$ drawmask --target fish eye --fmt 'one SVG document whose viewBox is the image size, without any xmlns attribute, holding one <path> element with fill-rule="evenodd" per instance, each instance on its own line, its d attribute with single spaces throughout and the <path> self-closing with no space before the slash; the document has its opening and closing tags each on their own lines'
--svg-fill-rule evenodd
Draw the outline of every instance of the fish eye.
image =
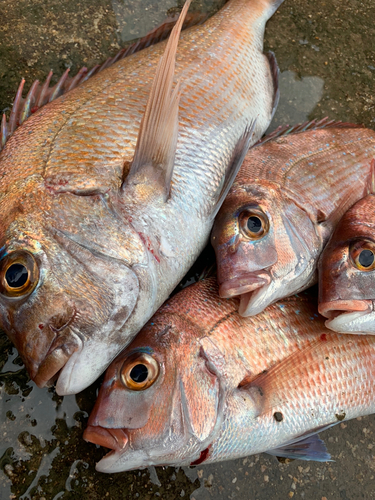
<svg viewBox="0 0 375 500">
<path fill-rule="evenodd" d="M 39 272 L 37 264 L 34 257 L 29 252 L 23 251 L 16 251 L 9 254 L 0 261 L 0 293 L 9 298 L 13 298 L 24 297 L 32 292 L 39 280 Z"/>
<path fill-rule="evenodd" d="M 157 379 L 160 371 L 158 362 L 151 356 L 145 353 L 134 353 L 125 360 L 120 373 L 122 382 L 126 388 L 135 391 L 140 391 L 149 388 Z"/>
<path fill-rule="evenodd" d="M 351 247 L 350 252 L 351 258 L 354 264 L 359 270 L 364 271 L 369 271 L 375 269 L 375 243 L 368 241 L 364 241 L 360 242 L 357 242 Z"/>
<path fill-rule="evenodd" d="M 263 237 L 268 232 L 269 228 L 269 221 L 266 215 L 262 210 L 258 209 L 254 209 L 246 209 L 241 212 L 239 216 L 239 221 L 240 229 L 242 233 L 246 238 L 253 239 L 259 239 Z"/>
</svg>

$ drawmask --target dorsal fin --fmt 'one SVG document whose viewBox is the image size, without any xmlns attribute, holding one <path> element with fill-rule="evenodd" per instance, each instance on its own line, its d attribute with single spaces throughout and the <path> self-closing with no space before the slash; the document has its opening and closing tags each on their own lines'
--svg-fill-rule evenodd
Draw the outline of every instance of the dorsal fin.
<svg viewBox="0 0 375 500">
<path fill-rule="evenodd" d="M 278 127 L 274 131 L 260 139 L 253 147 L 259 146 L 268 142 L 287 135 L 299 133 L 311 130 L 315 130 L 333 128 L 365 128 L 365 126 L 360 124 L 353 124 L 353 123 L 330 120 L 326 117 L 320 120 L 316 120 L 316 119 L 292 126 L 288 125 L 283 125 Z"/>
<path fill-rule="evenodd" d="M 164 194 L 165 201 L 169 195 L 170 183 L 173 169 L 178 133 L 178 113 L 180 96 L 179 91 L 179 81 L 172 92 L 175 67 L 175 60 L 178 42 L 184 18 L 189 7 L 191 0 L 187 0 L 176 24 L 172 31 L 163 55 L 158 64 L 143 117 L 141 123 L 133 160 L 130 170 L 123 187 L 134 182 L 134 178 L 145 172 L 147 181 L 156 182 L 162 187 Z"/>
<path fill-rule="evenodd" d="M 375 158 L 371 160 L 370 168 L 370 172 L 366 183 L 364 196 L 366 196 L 370 194 L 375 194 Z"/>
<path fill-rule="evenodd" d="M 210 220 L 213 220 L 216 216 L 222 205 L 233 183 L 249 149 L 252 138 L 254 134 L 254 131 L 257 119 L 253 119 L 250 123 L 243 134 L 239 139 L 233 151 L 223 182 L 223 186 L 219 194 L 216 202 L 212 209 L 211 213 L 209 214 Z"/>
<path fill-rule="evenodd" d="M 68 77 L 69 69 L 65 71 L 56 84 L 51 87 L 49 87 L 53 73 L 51 69 L 44 83 L 41 84 L 38 80 L 34 81 L 30 89 L 26 98 L 22 98 L 22 93 L 25 81 L 23 78 L 17 90 L 9 120 L 7 121 L 5 113 L 2 118 L 0 132 L 0 152 L 14 131 L 30 116 L 40 108 L 83 83 L 93 76 L 119 61 L 137 52 L 166 39 L 171 32 L 177 21 L 177 14 L 169 17 L 160 25 L 131 45 L 122 49 L 113 57 L 108 59 L 100 65 L 96 65 L 90 70 L 83 66 L 74 77 Z M 193 13 L 186 17 L 183 25 L 183 29 L 203 23 L 209 16 L 205 13 Z"/>
<path fill-rule="evenodd" d="M 270 50 L 266 55 L 270 65 L 271 74 L 273 82 L 274 91 L 272 111 L 271 118 L 270 120 L 272 120 L 275 114 L 279 102 L 280 94 L 279 83 L 279 79 L 280 71 L 277 62 L 275 54 Z"/>
</svg>

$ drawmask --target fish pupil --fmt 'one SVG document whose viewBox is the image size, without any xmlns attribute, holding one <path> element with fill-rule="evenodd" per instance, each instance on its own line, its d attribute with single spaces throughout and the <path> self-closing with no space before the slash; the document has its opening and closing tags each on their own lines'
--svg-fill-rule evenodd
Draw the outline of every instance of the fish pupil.
<svg viewBox="0 0 375 500">
<path fill-rule="evenodd" d="M 360 264 L 364 267 L 368 267 L 372 265 L 374 261 L 374 253 L 370 250 L 363 250 L 360 254 L 358 259 Z"/>
<path fill-rule="evenodd" d="M 254 216 L 250 216 L 247 222 L 247 226 L 250 232 L 257 233 L 262 229 L 262 222 L 259 217 Z"/>
<path fill-rule="evenodd" d="M 141 383 L 145 381 L 147 379 L 148 375 L 148 371 L 147 367 L 143 364 L 137 364 L 137 365 L 133 367 L 130 373 L 130 377 L 133 381 L 137 383 Z"/>
<path fill-rule="evenodd" d="M 27 282 L 28 276 L 28 272 L 25 266 L 21 264 L 16 263 L 11 265 L 6 271 L 5 278 L 9 287 L 14 288 L 18 288 L 23 286 Z"/>
</svg>

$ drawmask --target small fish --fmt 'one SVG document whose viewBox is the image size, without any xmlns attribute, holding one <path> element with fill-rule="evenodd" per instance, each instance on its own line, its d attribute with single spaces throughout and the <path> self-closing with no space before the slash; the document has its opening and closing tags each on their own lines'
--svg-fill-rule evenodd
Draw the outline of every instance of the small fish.
<svg viewBox="0 0 375 500">
<path fill-rule="evenodd" d="M 215 221 L 211 239 L 216 253 L 218 269 L 219 293 L 222 298 L 237 296 L 241 297 L 239 312 L 241 316 L 254 316 L 276 301 L 306 288 L 316 281 L 316 267 L 319 256 L 340 218 L 350 206 L 362 197 L 369 170 L 369 160 L 375 153 L 375 132 L 358 126 L 322 120 L 279 131 L 262 141 L 248 153 L 237 177 Z"/>
<path fill-rule="evenodd" d="M 216 214 L 250 145 L 259 139 L 269 124 L 277 104 L 277 66 L 273 56 L 266 57 L 262 52 L 265 23 L 283 0 L 232 0 L 218 13 L 201 25 L 190 28 L 179 35 L 187 4 L 168 41 L 151 46 L 117 62 L 37 111 L 11 135 L 0 155 L 0 314 L 2 326 L 19 351 L 31 377 L 40 387 L 51 383 L 58 376 L 56 388 L 59 395 L 77 393 L 93 382 L 160 306 L 196 259 L 206 243 Z M 30 95 L 22 107 L 28 111 Z M 37 101 L 42 100 L 44 85 Z"/>
<path fill-rule="evenodd" d="M 307 294 L 289 298 L 270 306 L 256 317 L 243 318 L 237 313 L 238 299 L 220 300 L 215 277 L 188 287 L 173 297 L 161 308 L 127 348 L 109 367 L 83 439 L 113 450 L 97 464 L 97 471 L 111 473 L 157 465 L 195 465 L 238 458 L 257 453 L 265 452 L 278 456 L 323 461 L 331 459 L 324 444 L 315 434 L 341 421 L 375 412 L 375 336 L 356 337 L 334 334 L 325 328 L 322 318 L 317 315 L 315 301 Z"/>
<path fill-rule="evenodd" d="M 371 174 L 368 185 L 369 194 L 351 207 L 342 218 L 322 254 L 319 263 L 319 312 L 328 319 L 325 324 L 329 329 L 342 333 L 375 334 L 375 313 L 374 309 L 375 299 L 375 158 L 371 163 Z"/>
</svg>

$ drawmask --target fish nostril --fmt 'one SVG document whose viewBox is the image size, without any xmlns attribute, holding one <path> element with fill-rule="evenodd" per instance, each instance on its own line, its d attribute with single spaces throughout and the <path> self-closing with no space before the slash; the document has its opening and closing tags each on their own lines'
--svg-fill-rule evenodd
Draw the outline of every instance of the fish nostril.
<svg viewBox="0 0 375 500">
<path fill-rule="evenodd" d="M 72 310 L 74 311 L 70 311 L 69 314 L 59 315 L 52 317 L 48 323 L 48 325 L 52 331 L 56 333 L 60 333 L 62 331 L 72 322 L 74 318 L 76 313 L 75 309 Z"/>
</svg>

